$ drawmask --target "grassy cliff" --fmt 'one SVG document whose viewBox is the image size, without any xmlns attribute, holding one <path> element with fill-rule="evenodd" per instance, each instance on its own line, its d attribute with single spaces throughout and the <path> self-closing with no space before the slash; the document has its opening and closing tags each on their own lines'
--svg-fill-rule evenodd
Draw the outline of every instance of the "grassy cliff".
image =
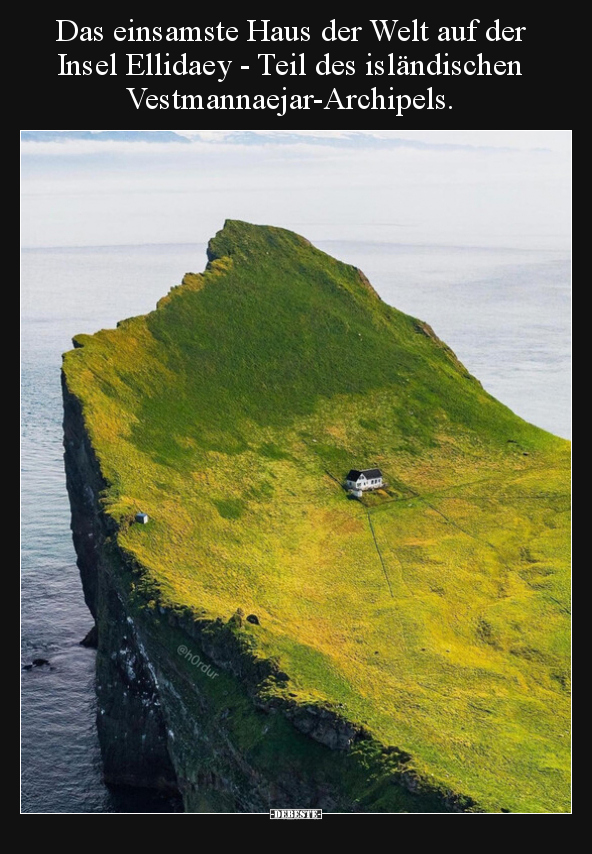
<svg viewBox="0 0 592 854">
<path fill-rule="evenodd" d="M 370 732 L 379 742 L 406 750 L 418 775 L 473 798 L 483 810 L 560 811 L 569 809 L 569 574 L 569 444 L 521 420 L 482 388 L 428 325 L 383 303 L 360 271 L 321 252 L 304 239 L 285 230 L 229 220 L 209 245 L 206 272 L 188 275 L 147 315 L 120 322 L 117 329 L 79 336 L 63 359 L 66 388 L 81 402 L 85 424 L 108 487 L 101 497 L 103 512 L 117 524 L 117 542 L 145 572 L 138 584 L 148 604 L 183 605 L 206 617 L 230 619 L 239 607 L 260 620 L 238 626 L 262 658 L 275 658 L 291 680 L 268 690 L 289 693 L 292 703 L 327 704 Z M 388 489 L 363 503 L 348 499 L 340 484 L 350 467 L 381 467 Z M 148 526 L 130 523 L 139 508 L 150 514 Z"/>
</svg>

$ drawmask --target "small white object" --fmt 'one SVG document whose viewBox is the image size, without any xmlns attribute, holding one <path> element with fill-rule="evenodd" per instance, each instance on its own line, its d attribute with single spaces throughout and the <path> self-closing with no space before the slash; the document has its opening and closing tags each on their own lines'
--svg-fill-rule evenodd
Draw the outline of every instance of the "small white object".
<svg viewBox="0 0 592 854">
<path fill-rule="evenodd" d="M 140 523 L 141 524 L 147 524 L 149 520 L 149 518 L 147 514 L 143 512 L 137 512 L 135 518 L 136 522 Z"/>
<path fill-rule="evenodd" d="M 361 470 L 351 469 L 346 478 L 346 486 L 352 490 L 369 490 L 378 489 L 383 486 L 383 476 L 380 469 L 369 469 Z"/>
</svg>

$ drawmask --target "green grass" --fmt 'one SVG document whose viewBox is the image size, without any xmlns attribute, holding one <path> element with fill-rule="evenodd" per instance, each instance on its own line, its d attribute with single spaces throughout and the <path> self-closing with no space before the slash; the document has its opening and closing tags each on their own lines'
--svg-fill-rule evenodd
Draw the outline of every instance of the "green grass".
<svg viewBox="0 0 592 854">
<path fill-rule="evenodd" d="M 115 329 L 76 338 L 79 348 L 64 355 L 67 386 L 82 402 L 85 420 L 109 487 L 103 497 L 105 512 L 122 521 L 140 507 L 150 515 L 152 524 L 123 526 L 118 539 L 148 570 L 147 579 L 164 601 L 192 606 L 228 620 L 238 606 L 260 618 L 261 626 L 247 626 L 263 654 L 278 657 L 298 698 L 343 704 L 347 715 L 383 741 L 411 753 L 417 771 L 477 800 L 484 809 L 534 812 L 569 810 L 569 444 L 523 421 L 484 391 L 428 327 L 381 302 L 358 270 L 335 260 L 288 231 L 229 221 L 210 243 L 210 262 L 204 275 L 190 274 L 148 315 L 124 321 Z M 348 500 L 339 483 L 353 466 L 381 466 L 390 492 L 365 504 Z"/>
</svg>

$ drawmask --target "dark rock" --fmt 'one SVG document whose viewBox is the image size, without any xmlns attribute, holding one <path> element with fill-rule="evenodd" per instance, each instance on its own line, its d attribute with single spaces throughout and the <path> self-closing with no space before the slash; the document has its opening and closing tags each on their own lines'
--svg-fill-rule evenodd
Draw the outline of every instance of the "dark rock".
<svg viewBox="0 0 592 854">
<path fill-rule="evenodd" d="M 256 625 L 260 625 L 260 622 L 258 618 L 255 614 L 249 614 L 246 618 L 247 621 L 252 624 Z"/>
<path fill-rule="evenodd" d="M 47 659 L 39 657 L 32 660 L 32 665 L 37 667 L 40 666 L 48 665 L 51 663 Z"/>
<path fill-rule="evenodd" d="M 395 746 L 389 745 L 383 747 L 382 752 L 387 755 L 393 758 L 401 764 L 408 763 L 412 758 L 410 754 L 406 752 Z"/>
<path fill-rule="evenodd" d="M 91 628 L 84 638 L 80 641 L 80 645 L 84 646 L 84 647 L 96 649 L 98 645 L 98 633 L 96 624 L 91 627 Z"/>
<path fill-rule="evenodd" d="M 410 792 L 414 794 L 418 792 L 420 785 L 419 780 L 416 774 L 412 771 L 405 771 L 400 775 L 400 779 L 404 787 Z"/>
<path fill-rule="evenodd" d="M 306 707 L 288 707 L 285 711 L 286 716 L 290 719 L 295 727 L 301 732 L 333 750 L 349 750 L 354 742 L 360 735 L 360 729 L 330 710 L 310 705 Z"/>
<path fill-rule="evenodd" d="M 448 810 L 454 813 L 458 813 L 475 812 L 473 811 L 481 812 L 481 810 L 475 809 L 476 805 L 473 799 L 467 796 L 460 794 L 449 792 L 445 798 L 445 803 Z"/>
<path fill-rule="evenodd" d="M 27 671 L 32 670 L 33 666 L 32 664 L 25 664 L 22 669 Z"/>
</svg>

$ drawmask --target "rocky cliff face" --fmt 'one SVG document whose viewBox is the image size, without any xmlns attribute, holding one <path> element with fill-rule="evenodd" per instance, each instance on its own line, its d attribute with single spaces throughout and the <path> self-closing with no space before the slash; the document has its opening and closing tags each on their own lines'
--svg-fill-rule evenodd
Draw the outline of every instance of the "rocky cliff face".
<svg viewBox="0 0 592 854">
<path fill-rule="evenodd" d="M 81 406 L 63 378 L 65 467 L 72 514 L 72 530 L 86 601 L 98 628 L 97 673 L 97 721 L 106 783 L 180 792 L 186 811 L 265 811 L 272 807 L 315 807 L 339 811 L 462 811 L 475 809 L 472 800 L 442 790 L 419 778 L 408 764 L 411 757 L 397 749 L 380 746 L 367 732 L 341 717 L 338 710 L 311 704 L 302 706 L 265 693 L 269 683 L 288 685 L 289 677 L 272 661 L 257 657 L 240 631 L 244 616 L 238 613 L 227 623 L 203 619 L 194 610 L 165 608 L 136 594 L 136 581 L 144 572 L 118 545 L 116 525 L 101 510 L 100 494 L 106 485 L 86 430 Z"/>
<path fill-rule="evenodd" d="M 176 789 L 176 777 L 166 745 L 166 728 L 154 675 L 136 637 L 132 620 L 127 621 L 122 589 L 112 569 L 118 565 L 114 547 L 115 530 L 100 511 L 99 496 L 104 485 L 98 464 L 84 427 L 80 404 L 64 385 L 64 438 L 66 474 L 72 514 L 72 532 L 86 601 L 98 628 L 97 671 L 98 730 L 103 758 L 105 782 L 126 785 Z"/>
</svg>

